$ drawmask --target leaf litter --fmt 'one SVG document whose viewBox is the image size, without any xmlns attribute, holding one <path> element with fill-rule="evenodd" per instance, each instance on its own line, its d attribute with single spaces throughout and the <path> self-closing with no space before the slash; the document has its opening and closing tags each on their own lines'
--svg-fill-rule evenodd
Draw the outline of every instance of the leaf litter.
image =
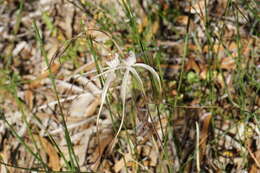
<svg viewBox="0 0 260 173">
<path fill-rule="evenodd" d="M 197 169 L 191 154 L 195 149 L 195 143 L 199 133 L 199 168 L 212 172 L 222 170 L 235 172 L 247 169 L 251 172 L 259 172 L 259 135 L 257 114 L 259 114 L 259 80 L 246 84 L 245 93 L 252 93 L 246 97 L 255 97 L 255 103 L 247 102 L 242 109 L 236 106 L 240 101 L 235 80 L 240 68 L 259 66 L 259 39 L 254 35 L 255 31 L 248 29 L 249 19 L 253 17 L 249 10 L 256 6 L 253 1 L 248 4 L 248 10 L 240 3 L 234 5 L 238 10 L 237 18 L 227 6 L 227 1 L 195 1 L 191 5 L 183 1 L 170 2 L 166 1 L 157 1 L 154 6 L 152 1 L 135 2 L 131 4 L 136 15 L 138 32 L 144 35 L 144 41 L 159 40 L 154 44 L 165 53 L 165 61 L 161 64 L 166 76 L 167 90 L 162 85 L 163 90 L 170 93 L 184 104 L 170 111 L 164 107 L 171 102 L 164 101 L 159 106 L 161 111 L 159 118 L 153 105 L 132 112 L 131 102 L 136 96 L 130 82 L 136 80 L 144 97 L 135 103 L 148 102 L 149 93 L 147 91 L 148 82 L 142 78 L 149 73 L 138 71 L 145 68 L 156 80 L 161 81 L 154 68 L 144 64 L 140 57 L 116 42 L 111 35 L 121 35 L 120 31 L 127 30 L 117 21 L 127 21 L 123 6 L 123 1 L 93 1 L 90 6 L 84 6 L 85 1 L 74 2 L 56 0 L 54 1 L 37 1 L 30 3 L 24 2 L 19 18 L 13 11 L 19 11 L 17 1 L 3 1 L 0 8 L 0 35 L 1 77 L 12 78 L 12 82 L 1 79 L 1 109 L 5 118 L 30 147 L 34 146 L 28 127 L 43 150 L 39 153 L 52 171 L 67 171 L 66 159 L 69 159 L 69 154 L 58 106 L 61 103 L 67 126 L 79 164 L 81 171 L 122 172 L 135 172 L 139 170 L 151 172 L 167 171 L 170 164 L 177 171 L 182 169 L 189 173 Z M 1 119 L 0 124 L 0 156 L 1 163 L 28 168 L 42 167 L 11 134 L 10 128 Z M 178 89 L 176 82 L 182 70 L 181 63 L 185 45 L 182 39 L 186 33 L 188 24 L 194 35 L 193 39 L 188 44 L 189 52 L 184 61 L 184 73 L 190 73 L 185 80 L 186 87 Z M 44 43 L 50 65 L 51 73 L 47 70 L 47 66 L 39 49 L 31 26 L 35 20 L 44 38 Z M 102 32 L 99 21 L 103 17 L 122 28 L 118 31 Z M 165 16 L 169 14 L 173 4 L 181 13 L 172 24 L 168 18 L 155 17 L 160 7 Z M 214 102 L 205 101 L 205 97 L 211 94 L 207 86 L 197 84 L 209 81 L 210 78 L 219 95 Z M 91 54 L 87 47 L 87 41 L 82 39 L 82 35 L 90 37 L 97 54 Z M 206 37 L 208 19 L 215 39 L 208 45 Z M 20 169 L 1 164 L 1 172 L 27 172 Z M 55 75 L 55 83 L 58 89 L 59 103 L 52 89 L 50 75 Z M 97 74 L 98 70 L 95 61 L 97 55 L 105 57 L 98 61 L 101 73 Z M 241 118 L 249 112 L 255 116 L 249 120 Z M 61 48 L 65 40 L 72 40 L 70 46 Z M 216 112 L 206 107 L 212 103 L 217 107 Z M 119 105 L 111 106 L 109 101 L 123 103 L 123 108 Z M 133 112 L 138 114 L 136 120 L 131 120 L 130 116 Z M 253 78 L 257 75 L 257 71 L 249 71 Z M 134 41 L 127 37 L 124 41 L 128 44 Z M 111 14 L 105 12 L 113 9 L 117 13 Z M 197 135 L 195 121 L 200 125 Z M 245 75 L 243 81 L 247 83 L 249 76 Z M 235 27 L 236 19 L 239 24 L 239 30 Z M 241 38 L 234 39 L 240 31 Z M 82 34 L 82 24 L 86 32 Z M 10 67 L 9 72 L 5 72 L 6 67 Z M 104 84 L 100 78 L 107 79 Z M 195 92 L 201 90 L 205 95 Z M 150 50 L 154 56 L 156 51 Z M 115 48 L 108 42 L 113 42 Z M 84 12 L 94 15 L 85 15 Z M 136 121 L 133 126 L 131 121 Z M 210 19 L 205 18 L 208 14 Z M 60 157 L 63 152 L 64 158 Z"/>
</svg>

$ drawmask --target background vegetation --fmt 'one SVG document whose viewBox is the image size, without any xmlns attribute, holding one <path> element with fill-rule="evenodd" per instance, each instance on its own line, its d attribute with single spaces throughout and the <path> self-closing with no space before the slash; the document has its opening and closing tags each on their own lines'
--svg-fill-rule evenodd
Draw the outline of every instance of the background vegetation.
<svg viewBox="0 0 260 173">
<path fill-rule="evenodd" d="M 67 1 L 59 0 L 47 1 L 1 0 L 0 5 L 0 158 L 0 172 L 162 172 L 248 172 L 252 173 L 260 171 L 260 131 L 259 127 L 260 101 L 260 78 L 259 33 L 260 29 L 259 2 L 255 0 L 199 0 L 191 1 L 145 0 L 141 1 L 115 0 L 99 0 L 91 1 L 83 0 Z"/>
</svg>

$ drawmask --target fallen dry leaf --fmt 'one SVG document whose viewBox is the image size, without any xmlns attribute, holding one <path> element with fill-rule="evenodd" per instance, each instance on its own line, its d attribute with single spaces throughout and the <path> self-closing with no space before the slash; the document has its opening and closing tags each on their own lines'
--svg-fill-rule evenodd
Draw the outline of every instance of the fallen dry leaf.
<svg viewBox="0 0 260 173">
<path fill-rule="evenodd" d="M 187 25 L 188 23 L 188 21 L 189 17 L 187 16 L 181 15 L 183 16 L 179 16 L 176 18 L 176 22 L 182 25 Z"/>
<path fill-rule="evenodd" d="M 260 159 L 260 150 L 256 151 L 253 155 L 255 156 L 253 157 L 254 163 L 251 167 L 249 173 L 259 173 L 260 171 L 260 163 L 259 165 Z"/>
<path fill-rule="evenodd" d="M 159 152 L 157 147 L 153 146 L 153 148 L 152 148 L 149 156 L 151 160 L 150 161 L 150 166 L 156 166 L 157 165 L 157 161 L 159 156 Z"/>
<path fill-rule="evenodd" d="M 221 60 L 220 67 L 221 69 L 230 70 L 234 70 L 236 67 L 235 61 L 233 57 L 227 56 L 229 57 L 222 58 Z"/>
<path fill-rule="evenodd" d="M 33 98 L 34 100 L 33 92 L 29 90 L 26 90 L 24 94 L 26 104 L 27 104 L 30 110 L 34 109 L 33 108 Z"/>
<path fill-rule="evenodd" d="M 206 146 L 207 142 L 209 125 L 212 115 L 209 113 L 206 114 L 204 114 L 203 117 L 202 124 L 203 122 L 202 128 L 200 134 L 201 134 L 200 137 L 200 158 L 199 156 L 200 160 L 200 164 L 203 159 L 205 155 L 206 151 Z"/>
<path fill-rule="evenodd" d="M 94 171 L 96 171 L 100 164 L 100 161 L 103 153 L 106 147 L 110 144 L 111 144 L 112 139 L 113 141 L 113 136 L 111 131 L 110 131 L 106 133 L 100 133 L 99 137 L 100 137 L 99 141 L 97 138 L 97 146 L 94 151 L 92 156 L 91 157 L 90 162 L 94 163 L 95 164 L 91 165 L 91 169 Z"/>
<path fill-rule="evenodd" d="M 86 113 L 86 110 L 93 101 L 95 99 L 93 95 L 90 93 L 84 93 L 79 96 L 74 100 L 73 101 L 70 107 L 69 113 L 70 111 L 70 116 L 77 117 L 81 117 L 85 115 L 89 115 L 89 113 Z"/>
<path fill-rule="evenodd" d="M 207 78 L 208 68 L 206 65 L 200 64 L 200 68 L 201 70 L 200 74 L 200 78 L 204 80 Z"/>
<path fill-rule="evenodd" d="M 196 62 L 194 58 L 189 58 L 188 62 L 187 63 L 185 68 L 187 71 L 192 70 L 193 70 L 197 73 L 200 73 L 200 68 L 198 64 Z"/>
<path fill-rule="evenodd" d="M 100 105 L 100 98 L 98 97 L 96 97 L 92 103 L 86 108 L 84 117 L 87 117 L 94 114 L 97 109 L 97 106 Z"/>
<path fill-rule="evenodd" d="M 117 162 L 116 163 L 113 168 L 116 173 L 120 171 L 121 170 L 126 166 L 125 163 L 127 164 L 131 159 L 131 153 L 128 153 L 124 155 L 124 158 L 122 158 Z"/>
<path fill-rule="evenodd" d="M 61 167 L 60 164 L 60 160 L 57 152 L 51 143 L 46 139 L 40 136 L 34 135 L 39 141 L 42 146 L 42 149 L 46 152 L 49 157 L 49 162 L 48 164 L 53 171 L 60 171 Z"/>
</svg>

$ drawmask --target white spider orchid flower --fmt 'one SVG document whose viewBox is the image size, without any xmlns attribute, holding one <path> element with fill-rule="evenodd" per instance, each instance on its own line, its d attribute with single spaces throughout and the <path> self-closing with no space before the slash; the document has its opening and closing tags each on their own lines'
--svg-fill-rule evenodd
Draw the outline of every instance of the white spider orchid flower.
<svg viewBox="0 0 260 173">
<path fill-rule="evenodd" d="M 129 55 L 124 63 L 128 66 L 131 66 L 135 64 L 136 62 L 136 56 L 134 52 L 132 50 L 131 52 L 130 50 Z"/>
<path fill-rule="evenodd" d="M 153 76 L 157 81 L 159 85 L 159 91 L 161 91 L 161 87 L 160 78 L 156 71 L 150 66 L 143 63 L 136 63 L 136 56 L 134 52 L 130 50 L 128 58 L 120 64 L 119 55 L 115 53 L 115 58 L 112 60 L 105 63 L 109 66 L 108 70 L 107 70 L 100 74 L 95 77 L 98 77 L 106 74 L 106 80 L 103 89 L 101 97 L 101 103 L 98 114 L 97 119 L 97 127 L 98 125 L 99 119 L 105 100 L 110 84 L 116 79 L 116 75 L 115 71 L 118 70 L 125 70 L 124 73 L 120 91 L 122 103 L 123 104 L 122 117 L 121 123 L 116 135 L 115 138 L 116 139 L 120 132 L 122 128 L 125 116 L 125 105 L 127 92 L 128 84 L 130 80 L 131 74 L 137 80 L 141 87 L 142 92 L 145 96 L 145 93 L 143 83 L 141 78 L 135 67 L 139 67 L 148 70 Z"/>
<path fill-rule="evenodd" d="M 119 56 L 116 52 L 114 59 L 110 61 L 107 61 L 106 63 L 109 67 L 110 68 L 117 68 L 115 67 L 119 66 L 120 62 L 119 60 Z"/>
<path fill-rule="evenodd" d="M 136 63 L 136 57 L 134 52 L 130 51 L 129 54 L 129 55 L 125 61 L 124 60 L 124 65 L 122 65 L 122 68 L 125 68 L 126 70 L 124 73 L 124 75 L 121 87 L 121 97 L 123 105 L 122 115 L 122 119 L 117 133 L 115 137 L 115 139 L 116 139 L 120 132 L 122 128 L 125 116 L 125 104 L 127 92 L 128 83 L 130 79 L 131 76 L 129 75 L 131 74 L 135 77 L 141 86 L 141 89 L 144 95 L 145 95 L 144 86 L 143 88 L 143 83 L 140 76 L 134 67 L 140 67 L 149 71 L 156 79 L 159 84 L 159 91 L 161 91 L 161 85 L 159 76 L 155 70 L 151 67 L 148 65 L 141 63 Z"/>
<path fill-rule="evenodd" d="M 144 91 L 143 84 L 139 74 L 138 73 L 135 68 L 135 67 L 139 67 L 145 69 L 149 71 L 157 81 L 159 85 L 159 91 L 161 91 L 161 87 L 160 78 L 156 71 L 150 66 L 143 63 L 136 63 L 136 56 L 134 52 L 130 50 L 129 55 L 125 61 L 124 62 L 124 67 L 125 69 L 130 71 L 135 78 L 137 79 L 141 86 L 143 93 L 144 94 L 145 94 Z"/>
</svg>

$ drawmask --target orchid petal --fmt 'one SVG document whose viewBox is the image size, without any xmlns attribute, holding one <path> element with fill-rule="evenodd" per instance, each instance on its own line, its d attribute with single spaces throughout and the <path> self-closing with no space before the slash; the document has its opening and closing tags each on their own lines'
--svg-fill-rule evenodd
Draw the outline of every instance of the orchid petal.
<svg viewBox="0 0 260 173">
<path fill-rule="evenodd" d="M 125 116 L 125 105 L 127 90 L 127 84 L 129 77 L 129 70 L 127 69 L 124 75 L 123 81 L 121 87 L 121 94 L 123 105 L 122 115 L 122 119 L 118 130 L 116 136 L 115 134 L 115 139 L 116 139 L 120 132 L 122 128 Z"/>
<path fill-rule="evenodd" d="M 134 68 L 130 67 L 128 68 L 133 75 L 137 80 L 140 85 L 141 85 L 141 89 L 144 95 L 145 95 L 145 93 L 142 80 L 141 80 L 140 76 L 136 70 Z"/>
<path fill-rule="evenodd" d="M 106 64 L 111 68 L 115 68 L 120 64 L 119 57 L 119 56 L 116 52 L 115 57 L 115 58 L 110 61 L 107 61 Z"/>
<path fill-rule="evenodd" d="M 151 74 L 155 77 L 159 84 L 159 91 L 161 91 L 161 85 L 160 78 L 156 71 L 151 67 L 148 65 L 141 63 L 137 63 L 132 66 L 136 67 L 140 67 L 145 69 L 149 71 L 150 73 L 151 71 Z"/>
<path fill-rule="evenodd" d="M 104 85 L 104 86 L 101 97 L 101 101 L 100 106 L 97 117 L 97 127 L 98 129 L 100 115 L 104 104 L 105 103 L 105 99 L 110 85 L 113 80 L 114 80 L 116 76 L 115 73 L 110 73 L 112 74 L 108 76 L 110 76 L 106 81 Z"/>
<path fill-rule="evenodd" d="M 136 62 L 136 57 L 134 52 L 132 50 L 131 52 L 130 50 L 129 55 L 125 61 L 125 63 L 127 66 L 131 66 L 135 64 Z"/>
</svg>

